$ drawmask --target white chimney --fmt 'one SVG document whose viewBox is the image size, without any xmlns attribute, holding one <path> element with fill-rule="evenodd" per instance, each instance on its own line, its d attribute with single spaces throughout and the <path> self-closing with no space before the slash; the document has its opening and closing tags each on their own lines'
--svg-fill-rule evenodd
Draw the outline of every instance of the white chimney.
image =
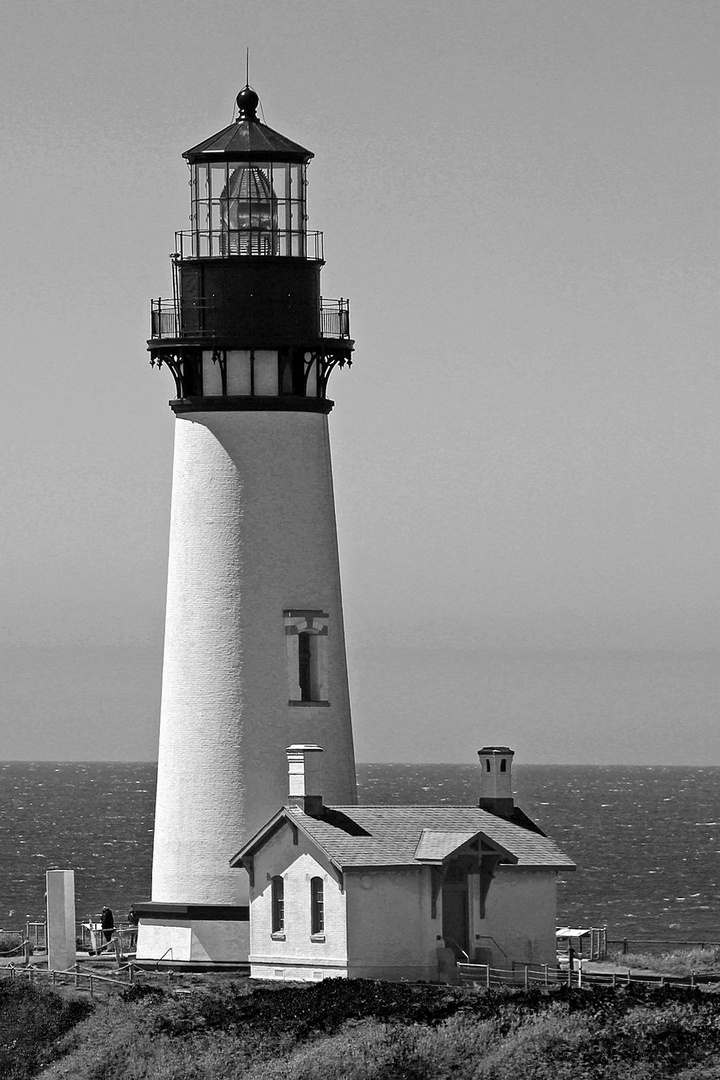
<svg viewBox="0 0 720 1080">
<path fill-rule="evenodd" d="M 514 810 L 514 801 L 512 783 L 512 760 L 515 752 L 507 746 L 486 746 L 478 751 L 481 773 L 479 807 L 502 817 L 510 817 Z"/>
<path fill-rule="evenodd" d="M 320 813 L 322 809 L 322 747 L 314 744 L 294 744 L 286 748 L 288 763 L 288 805 L 298 807 L 311 817 Z"/>
</svg>

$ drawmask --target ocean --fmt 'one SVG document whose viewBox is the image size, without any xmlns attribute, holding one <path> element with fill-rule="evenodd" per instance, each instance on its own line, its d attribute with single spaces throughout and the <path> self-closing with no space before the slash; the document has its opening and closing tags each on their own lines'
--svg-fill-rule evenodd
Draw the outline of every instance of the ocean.
<svg viewBox="0 0 720 1080">
<path fill-rule="evenodd" d="M 576 861 L 577 871 L 559 876 L 558 923 L 579 926 L 608 926 L 609 938 L 656 938 L 720 942 L 720 768 L 515 765 L 513 771 L 517 803 Z M 98 763 L 0 762 L 0 929 L 20 928 L 27 919 L 43 915 L 45 869 L 70 867 L 76 871 L 76 912 L 79 920 L 107 904 L 123 919 L 134 901 L 149 900 L 156 765 L 145 763 Z M 478 769 L 476 765 L 358 765 L 359 799 L 364 804 L 477 804 Z"/>
</svg>

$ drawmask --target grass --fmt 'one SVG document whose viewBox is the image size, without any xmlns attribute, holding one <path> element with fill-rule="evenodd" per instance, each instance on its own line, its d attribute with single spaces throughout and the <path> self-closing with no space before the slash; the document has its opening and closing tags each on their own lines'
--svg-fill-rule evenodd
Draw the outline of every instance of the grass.
<svg viewBox="0 0 720 1080">
<path fill-rule="evenodd" d="M 684 976 L 694 973 L 715 972 L 720 971 L 720 949 L 694 949 L 661 954 L 639 953 L 628 953 L 616 952 L 607 958 L 612 962 L 627 968 L 651 971 L 669 975 Z"/>
<path fill-rule="evenodd" d="M 0 1077 L 16 1080 L 151 1080 L 388 1080 L 518 1080 L 708 1080 L 720 1077 L 720 994 L 674 987 L 631 987 L 582 990 L 561 987 L 479 992 L 469 989 L 360 981 L 332 980 L 309 986 L 210 981 L 183 994 L 140 985 L 95 1001 L 10 980 L 0 982 Z"/>
</svg>

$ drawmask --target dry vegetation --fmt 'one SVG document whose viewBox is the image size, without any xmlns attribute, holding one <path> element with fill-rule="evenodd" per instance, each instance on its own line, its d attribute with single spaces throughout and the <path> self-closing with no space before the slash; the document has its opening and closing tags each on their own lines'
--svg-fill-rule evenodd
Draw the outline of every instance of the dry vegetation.
<svg viewBox="0 0 720 1080">
<path fill-rule="evenodd" d="M 0 1075 L 8 1080 L 62 1080 L 326 1080 L 330 1077 L 345 1080 L 442 1080 L 451 1078 L 481 1080 L 666 1080 L 720 1080 L 720 994 L 674 987 L 571 990 L 566 987 L 484 992 L 429 986 L 336 980 L 309 986 L 255 985 L 246 981 L 220 981 L 179 993 L 140 985 L 95 1001 L 7 979 L 0 982 Z"/>
<path fill-rule="evenodd" d="M 613 963 L 635 970 L 647 970 L 673 976 L 687 976 L 693 973 L 698 974 L 720 971 L 720 949 L 714 948 L 704 949 L 697 948 L 690 950 L 659 954 L 645 953 L 616 953 L 610 958 Z"/>
</svg>

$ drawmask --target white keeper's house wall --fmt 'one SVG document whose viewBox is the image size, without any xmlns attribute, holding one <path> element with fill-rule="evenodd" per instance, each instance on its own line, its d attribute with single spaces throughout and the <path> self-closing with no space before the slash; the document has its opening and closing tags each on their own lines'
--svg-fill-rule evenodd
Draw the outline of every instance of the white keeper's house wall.
<svg viewBox="0 0 720 1080">
<path fill-rule="evenodd" d="M 229 868 L 229 858 L 287 798 L 285 747 L 292 742 L 317 742 L 324 747 L 324 794 L 335 803 L 353 804 L 356 794 L 327 416 L 314 412 L 216 411 L 184 413 L 176 420 L 176 434 L 152 888 L 153 902 L 238 905 L 248 902 L 246 871 Z M 326 615 L 321 678 L 326 701 L 290 704 L 293 674 L 289 669 L 287 624 L 298 610 Z"/>
<path fill-rule="evenodd" d="M 479 922 L 479 934 L 493 938 L 476 941 L 477 946 L 492 948 L 492 964 L 503 969 L 509 959 L 518 963 L 555 965 L 557 961 L 556 937 L 557 873 L 551 870 L 511 866 L 499 864 L 487 896 L 484 919 Z"/>
<path fill-rule="evenodd" d="M 441 908 L 438 901 L 437 918 L 432 918 L 431 893 L 431 871 L 429 867 L 398 867 L 364 872 L 360 869 L 345 873 L 347 909 L 349 974 L 357 978 L 385 979 L 391 981 L 438 980 L 438 948 L 444 944 L 440 936 L 442 924 Z"/>
<path fill-rule="evenodd" d="M 311 981 L 329 977 L 346 977 L 348 973 L 347 954 L 347 915 L 346 900 L 338 873 L 332 866 L 303 835 L 286 824 L 266 842 L 254 859 L 254 882 L 251 888 L 252 917 L 250 923 L 250 952 L 251 978 Z M 324 929 L 322 934 L 313 936 L 311 932 L 310 881 L 318 875 L 324 882 Z M 277 875 L 283 877 L 285 914 L 283 932 L 272 934 L 272 878 Z"/>
</svg>

